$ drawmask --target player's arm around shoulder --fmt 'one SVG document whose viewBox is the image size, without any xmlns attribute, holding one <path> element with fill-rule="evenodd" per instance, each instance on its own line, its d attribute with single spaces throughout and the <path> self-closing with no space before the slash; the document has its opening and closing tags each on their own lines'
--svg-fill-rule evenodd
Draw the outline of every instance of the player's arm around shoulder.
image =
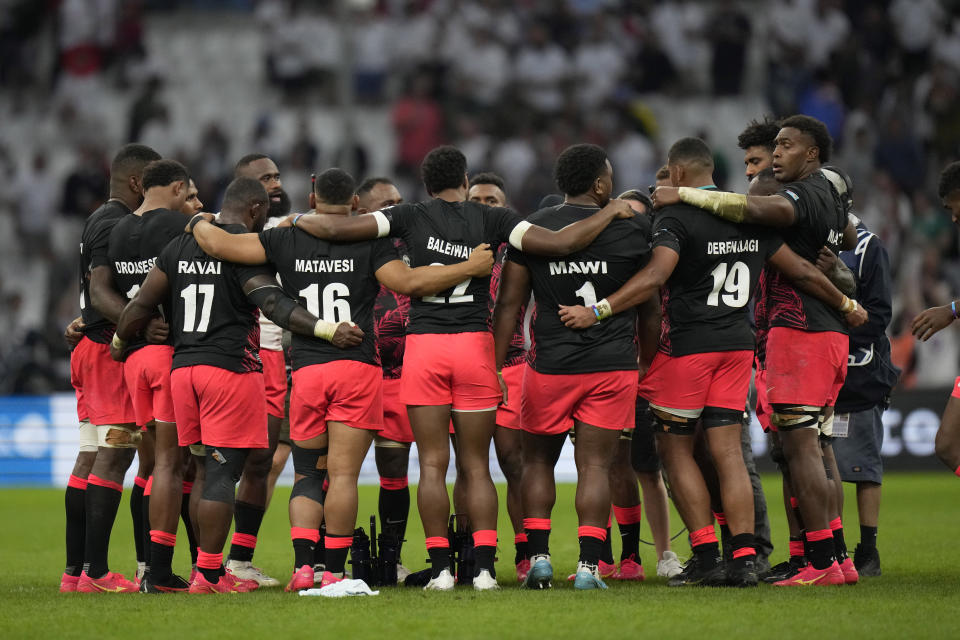
<svg viewBox="0 0 960 640">
<path fill-rule="evenodd" d="M 403 295 L 417 297 L 432 295 L 448 289 L 469 278 L 490 276 L 494 262 L 494 257 L 489 245 L 483 242 L 472 250 L 467 260 L 451 265 L 433 265 L 411 268 L 402 260 L 396 259 L 386 263 L 375 272 L 376 277 L 381 284 L 394 291 Z"/>
<path fill-rule="evenodd" d="M 192 226 L 192 233 L 200 248 L 211 257 L 240 264 L 257 265 L 267 263 L 267 258 L 264 248 L 257 233 L 232 234 L 202 218 Z"/>
<path fill-rule="evenodd" d="M 652 199 L 655 208 L 659 209 L 682 202 L 702 209 L 718 217 L 737 223 L 750 223 L 778 227 L 790 227 L 796 222 L 795 206 L 785 197 L 777 194 L 764 196 L 743 194 L 685 187 L 670 187 L 662 186 L 655 189 Z"/>
<path fill-rule="evenodd" d="M 588 247 L 604 229 L 615 219 L 625 219 L 634 217 L 635 213 L 625 201 L 613 198 L 606 206 L 589 217 L 566 226 L 560 230 L 554 231 L 523 221 L 515 227 L 509 238 L 510 245 L 529 254 L 545 256 L 565 256 Z"/>
</svg>

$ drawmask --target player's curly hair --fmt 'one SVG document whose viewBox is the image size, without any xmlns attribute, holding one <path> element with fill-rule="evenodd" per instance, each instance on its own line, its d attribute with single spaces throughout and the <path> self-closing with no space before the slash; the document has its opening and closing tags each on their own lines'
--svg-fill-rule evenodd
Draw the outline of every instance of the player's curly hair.
<svg viewBox="0 0 960 640">
<path fill-rule="evenodd" d="M 177 161 L 163 159 L 151 162 L 144 168 L 142 176 L 142 187 L 144 192 L 154 187 L 169 185 L 177 181 L 181 181 L 188 186 L 190 178 L 186 167 Z"/>
<path fill-rule="evenodd" d="M 356 190 L 356 184 L 354 178 L 347 172 L 338 168 L 331 168 L 325 170 L 317 175 L 314 182 L 314 192 L 316 197 L 320 202 L 332 205 L 341 205 L 350 203 Z"/>
<path fill-rule="evenodd" d="M 475 175 L 471 178 L 469 186 L 472 188 L 473 186 L 483 184 L 489 184 L 498 187 L 500 190 L 505 192 L 505 184 L 503 178 L 497 174 L 492 172 L 482 172 Z"/>
<path fill-rule="evenodd" d="M 794 128 L 811 137 L 819 151 L 819 161 L 823 164 L 829 162 L 832 149 L 832 139 L 825 124 L 816 118 L 804 115 L 793 115 L 783 120 L 780 124 L 781 128 Z"/>
<path fill-rule="evenodd" d="M 466 158 L 460 150 L 450 145 L 444 145 L 431 150 L 424 159 L 421 165 L 421 179 L 428 193 L 432 195 L 448 189 L 456 189 L 463 184 L 467 166 Z"/>
<path fill-rule="evenodd" d="M 554 175 L 557 186 L 562 193 L 571 196 L 576 196 L 586 193 L 594 182 L 604 171 L 608 157 L 604 149 L 594 144 L 576 144 L 565 149 L 556 160 Z"/>
<path fill-rule="evenodd" d="M 768 116 L 765 116 L 759 120 L 755 119 L 750 121 L 747 126 L 738 136 L 738 146 L 743 150 L 756 146 L 762 146 L 772 153 L 775 147 L 775 139 L 781 127 L 778 121 Z"/>
<path fill-rule="evenodd" d="M 939 178 L 938 189 L 938 194 L 941 199 L 945 199 L 950 194 L 955 191 L 960 190 L 960 161 L 955 161 L 945 167 L 941 173 Z"/>
</svg>

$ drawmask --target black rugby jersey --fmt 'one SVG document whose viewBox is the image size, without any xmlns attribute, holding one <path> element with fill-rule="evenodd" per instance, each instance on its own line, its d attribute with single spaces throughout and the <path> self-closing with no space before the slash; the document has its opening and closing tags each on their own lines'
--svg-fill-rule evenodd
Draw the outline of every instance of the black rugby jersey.
<svg viewBox="0 0 960 640">
<path fill-rule="evenodd" d="M 375 241 L 337 244 L 318 239 L 299 229 L 290 227 L 271 229 L 260 234 L 260 239 L 268 259 L 278 272 L 285 291 L 316 316 L 328 322 L 353 322 L 365 333 L 361 345 L 341 350 L 328 341 L 294 334 L 291 347 L 292 369 L 339 360 L 351 360 L 379 365 L 373 321 L 373 308 L 380 285 L 375 276 L 376 270 L 399 257 L 391 239 L 380 239 Z"/>
<path fill-rule="evenodd" d="M 161 208 L 148 211 L 139 216 L 131 215 L 120 220 L 112 229 L 108 247 L 108 257 L 117 289 L 126 296 L 128 300 L 133 298 L 145 279 L 160 252 L 169 242 L 183 233 L 188 217 L 181 213 L 167 209 Z M 126 353 L 131 353 L 147 344 L 145 339 L 139 335 L 129 340 Z M 169 335 L 165 344 L 173 344 Z M 163 316 L 165 311 L 161 305 L 160 311 Z"/>
<path fill-rule="evenodd" d="M 783 241 L 773 229 L 756 225 L 738 225 L 713 216 L 696 207 L 680 204 L 662 208 L 655 219 L 653 229 L 653 247 L 668 247 L 679 255 L 678 263 L 670 277 L 661 289 L 662 320 L 659 351 L 675 357 L 689 354 L 754 349 L 754 336 L 750 322 L 749 302 L 758 282 L 766 260 L 782 246 Z"/>
<path fill-rule="evenodd" d="M 248 267 L 220 261 L 204 253 L 191 234 L 183 234 L 166 245 L 154 265 L 168 276 L 171 302 L 168 320 L 174 347 L 173 368 L 201 365 L 208 365 L 239 373 L 263 371 L 259 354 L 259 309 L 247 300 L 242 287 L 252 277 L 263 274 L 274 277 L 273 271 L 265 267 Z M 241 224 L 215 224 L 230 233 L 247 233 L 248 229 Z"/>
<path fill-rule="evenodd" d="M 614 220 L 586 249 L 564 257 L 543 257 L 524 254 L 511 246 L 507 259 L 527 267 L 536 303 L 531 329 L 531 344 L 526 360 L 537 372 L 549 374 L 569 374 L 638 369 L 635 308 L 617 314 L 585 330 L 568 329 L 560 319 L 558 305 L 584 305 L 589 307 L 617 290 L 649 261 L 650 221 L 644 215 L 624 220 Z M 532 223 L 554 231 L 594 214 L 598 208 L 563 204 L 538 211 L 527 218 Z"/>
<path fill-rule="evenodd" d="M 385 379 L 399 379 L 401 375 L 405 343 L 406 329 L 409 321 L 410 303 L 409 297 L 391 290 L 384 285 L 380 285 L 374 307 L 374 323 L 378 352 Z M 409 264 L 405 243 L 398 239 L 392 239 L 401 260 Z"/>
<path fill-rule="evenodd" d="M 102 205 L 86 219 L 82 232 L 80 248 L 80 304 L 81 314 L 85 327 L 83 332 L 86 337 L 95 342 L 103 344 L 109 343 L 115 330 L 115 325 L 105 318 L 90 304 L 89 273 L 92 268 L 110 264 L 107 253 L 109 239 L 112 228 L 118 221 L 131 212 L 123 202 L 112 199 Z"/>
<path fill-rule="evenodd" d="M 835 253 L 839 252 L 847 217 L 837 192 L 819 170 L 806 178 L 786 185 L 777 193 L 793 204 L 796 217 L 794 225 L 780 231 L 785 243 L 802 258 L 815 263 L 821 247 L 827 246 Z M 780 326 L 815 332 L 822 331 L 847 332 L 841 313 L 817 299 L 796 289 L 790 281 L 777 270 L 766 269 L 760 284 L 756 308 L 757 326 Z"/>
<path fill-rule="evenodd" d="M 407 246 L 411 267 L 454 264 L 466 260 L 474 247 L 485 242 L 494 248 L 508 241 L 512 230 L 524 220 L 513 209 L 493 207 L 470 201 L 452 202 L 434 199 L 426 202 L 396 205 L 380 211 L 391 222 L 389 235 L 402 238 Z M 434 295 L 411 299 L 411 309 L 408 333 L 416 334 L 433 333 L 455 333 L 488 331 L 490 276 L 480 278 L 468 278 L 452 288 Z"/>
</svg>

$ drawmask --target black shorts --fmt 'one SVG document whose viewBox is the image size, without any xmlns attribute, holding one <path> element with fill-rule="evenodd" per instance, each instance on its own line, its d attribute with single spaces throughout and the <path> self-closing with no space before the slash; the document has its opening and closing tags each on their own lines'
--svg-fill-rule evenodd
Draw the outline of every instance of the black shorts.
<svg viewBox="0 0 960 640">
<path fill-rule="evenodd" d="M 637 472 L 659 472 L 661 468 L 661 462 L 656 447 L 655 433 L 656 425 L 652 413 L 649 408 L 649 402 L 638 395 L 636 407 L 635 427 L 631 443 L 631 462 L 633 469 Z"/>
<path fill-rule="evenodd" d="M 834 434 L 832 440 L 832 445 L 842 480 L 846 482 L 870 482 L 878 484 L 882 482 L 883 465 L 881 455 L 882 442 L 884 433 L 882 419 L 883 407 L 875 407 L 867 410 L 845 414 L 837 412 L 834 418 Z M 847 437 L 837 437 L 837 421 L 844 415 L 849 416 Z"/>
</svg>

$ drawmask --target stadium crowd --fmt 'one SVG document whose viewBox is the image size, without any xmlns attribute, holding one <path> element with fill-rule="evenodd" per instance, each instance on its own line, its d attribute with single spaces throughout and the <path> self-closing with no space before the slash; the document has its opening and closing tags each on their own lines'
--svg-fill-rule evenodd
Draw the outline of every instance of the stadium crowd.
<svg viewBox="0 0 960 640">
<path fill-rule="evenodd" d="M 960 348 L 955 332 L 942 332 L 930 343 L 918 344 L 909 338 L 908 319 L 927 306 L 946 301 L 960 283 L 957 239 L 935 197 L 935 169 L 956 152 L 960 139 L 960 22 L 955 5 L 939 1 L 778 0 L 774 3 L 588 0 L 557 2 L 486 0 L 383 0 L 354 14 L 354 90 L 362 108 L 383 112 L 392 124 L 388 147 L 397 151 L 383 162 L 366 138 L 350 151 L 355 174 L 390 173 L 410 195 L 418 192 L 417 168 L 427 150 L 445 142 L 463 148 L 470 165 L 504 174 L 515 207 L 528 213 L 552 186 L 552 158 L 572 141 L 592 141 L 608 149 L 626 185 L 650 185 L 668 144 L 661 131 L 673 108 L 699 98 L 732 99 L 760 98 L 770 114 L 807 113 L 824 120 L 837 144 L 837 160 L 858 187 L 858 210 L 886 245 L 894 268 L 894 359 L 904 371 L 902 386 L 934 387 L 957 372 Z M 204 9 L 230 10 L 258 23 L 261 37 L 248 40 L 263 62 L 252 94 L 258 116 L 247 130 L 211 118 L 187 127 L 176 100 L 184 78 L 200 72 L 165 64 L 163 42 L 177 27 L 161 19 L 171 12 L 171 3 L 64 0 L 52 3 L 7 1 L 0 10 L 0 106 L 7 124 L 0 138 L 0 215 L 16 233 L 1 239 L 5 275 L 16 264 L 18 276 L 0 281 L 0 326 L 12 339 L 2 345 L 0 388 L 6 393 L 39 393 L 68 388 L 67 362 L 57 331 L 76 305 L 70 290 L 76 237 L 82 221 L 102 201 L 111 149 L 125 140 L 141 140 L 189 165 L 208 206 L 218 204 L 232 170 L 231 158 L 250 148 L 268 153 L 282 164 L 295 210 L 306 209 L 307 176 L 313 166 L 343 165 L 347 153 L 311 126 L 304 114 L 331 102 L 343 43 L 336 15 L 314 3 L 286 0 L 178 1 L 174 14 L 204 18 Z M 736 186 L 738 157 L 715 144 L 718 186 Z M 300 123 L 281 144 L 276 124 L 287 113 Z M 98 111 L 99 98 L 120 105 L 119 113 Z M 705 115 L 697 133 L 710 141 L 710 119 Z M 103 122 L 118 115 L 126 120 L 118 129 Z M 63 222 L 56 234 L 44 232 L 53 219 Z M 96 133 L 101 131 L 120 131 L 110 140 Z M 258 98 L 276 91 L 280 99 Z"/>
</svg>

